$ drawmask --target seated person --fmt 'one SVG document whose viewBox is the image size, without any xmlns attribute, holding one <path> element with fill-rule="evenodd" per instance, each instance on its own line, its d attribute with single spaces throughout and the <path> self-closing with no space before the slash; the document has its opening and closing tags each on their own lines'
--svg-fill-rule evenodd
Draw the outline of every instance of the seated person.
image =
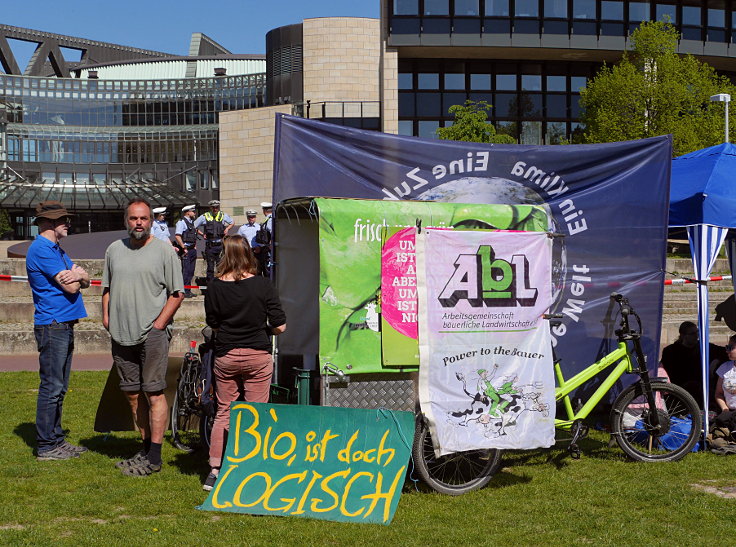
<svg viewBox="0 0 736 547">
<path fill-rule="evenodd" d="M 680 325 L 678 339 L 672 344 L 664 348 L 661 359 L 661 363 L 668 375 L 671 382 L 685 389 L 698 403 L 701 409 L 704 408 L 702 403 L 703 399 L 702 376 L 700 365 L 700 356 L 699 333 L 697 325 L 690 321 L 685 321 Z M 713 363 L 720 364 L 728 359 L 724 348 L 713 344 L 709 344 L 709 355 L 711 366 L 710 370 L 713 371 Z M 711 380 L 711 402 L 712 400 L 714 380 Z"/>
<path fill-rule="evenodd" d="M 718 378 L 715 390 L 715 398 L 720 414 L 716 417 L 715 422 L 718 427 L 727 427 L 731 432 L 736 431 L 736 364 L 734 361 L 736 358 L 736 335 L 729 337 L 729 343 L 726 347 L 728 354 L 729 360 L 719 366 L 716 372 Z"/>
</svg>

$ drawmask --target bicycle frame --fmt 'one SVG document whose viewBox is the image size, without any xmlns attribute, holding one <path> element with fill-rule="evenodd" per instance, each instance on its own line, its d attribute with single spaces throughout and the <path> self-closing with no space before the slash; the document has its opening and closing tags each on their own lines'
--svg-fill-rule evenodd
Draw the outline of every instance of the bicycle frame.
<svg viewBox="0 0 736 547">
<path fill-rule="evenodd" d="M 568 380 L 564 380 L 559 360 L 554 363 L 554 370 L 558 386 L 556 387 L 555 398 L 558 403 L 562 399 L 566 411 L 567 419 L 555 419 L 555 427 L 565 430 L 569 430 L 575 420 L 586 418 L 605 395 L 624 373 L 630 373 L 634 371 L 628 346 L 626 342 L 620 340 L 616 349 Z M 604 370 L 612 366 L 616 366 L 576 414 L 573 409 L 569 394 Z"/>
</svg>

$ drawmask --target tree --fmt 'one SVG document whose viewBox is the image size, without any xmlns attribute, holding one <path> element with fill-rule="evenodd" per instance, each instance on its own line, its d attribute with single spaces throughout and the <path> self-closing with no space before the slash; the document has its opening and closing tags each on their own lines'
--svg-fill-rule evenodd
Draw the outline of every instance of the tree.
<svg viewBox="0 0 736 547">
<path fill-rule="evenodd" d="M 514 138 L 508 135 L 497 133 L 495 127 L 487 121 L 488 111 L 493 107 L 485 101 L 477 101 L 467 100 L 464 105 L 454 105 L 449 108 L 449 113 L 454 115 L 455 119 L 452 126 L 436 129 L 439 139 L 448 140 L 487 143 L 505 143 L 512 144 L 516 142 Z"/>
<path fill-rule="evenodd" d="M 673 154 L 677 156 L 722 142 L 724 134 L 724 113 L 722 104 L 710 102 L 710 96 L 719 93 L 729 93 L 735 96 L 734 87 L 726 77 L 718 75 L 713 68 L 689 55 L 681 56 L 675 52 L 680 35 L 670 22 L 645 22 L 631 36 L 632 47 L 615 67 L 605 65 L 581 92 L 583 141 L 591 143 L 638 139 L 671 133 L 673 137 Z"/>
</svg>

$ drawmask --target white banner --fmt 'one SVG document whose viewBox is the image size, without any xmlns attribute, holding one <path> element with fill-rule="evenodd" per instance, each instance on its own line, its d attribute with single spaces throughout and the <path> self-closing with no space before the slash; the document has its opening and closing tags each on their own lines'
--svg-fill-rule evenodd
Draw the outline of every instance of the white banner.
<svg viewBox="0 0 736 547">
<path fill-rule="evenodd" d="M 417 233 L 416 248 L 419 312 L 419 395 L 421 408 L 428 420 L 437 455 L 483 448 L 527 449 L 551 446 L 554 442 L 555 390 L 549 325 L 542 317 L 552 303 L 551 276 L 551 239 L 541 232 L 464 231 L 429 228 Z"/>
</svg>

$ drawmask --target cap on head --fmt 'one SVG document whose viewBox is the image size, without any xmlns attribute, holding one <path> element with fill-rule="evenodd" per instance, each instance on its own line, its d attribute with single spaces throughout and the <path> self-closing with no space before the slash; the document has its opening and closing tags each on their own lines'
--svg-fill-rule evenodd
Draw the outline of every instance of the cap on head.
<svg viewBox="0 0 736 547">
<path fill-rule="evenodd" d="M 72 214 L 68 212 L 63 204 L 58 201 L 45 201 L 38 204 L 35 210 L 36 214 L 35 215 L 36 219 L 47 218 L 45 219 L 55 220 L 63 217 L 72 216 Z"/>
<path fill-rule="evenodd" d="M 256 211 L 252 209 L 248 209 L 246 212 L 246 216 L 250 217 L 253 216 L 253 217 L 257 216 L 257 212 Z"/>
<path fill-rule="evenodd" d="M 270 202 L 261 202 L 260 205 L 262 209 L 271 209 L 272 207 L 272 203 Z"/>
<path fill-rule="evenodd" d="M 194 204 L 190 205 L 188 205 L 183 207 L 181 210 L 183 212 L 193 211 L 196 209 L 196 205 Z"/>
<path fill-rule="evenodd" d="M 167 212 L 167 208 L 165 207 L 158 207 L 153 209 L 152 208 L 152 213 L 156 215 L 160 214 L 164 214 Z"/>
<path fill-rule="evenodd" d="M 219 207 L 220 205 L 220 201 L 218 200 L 212 200 L 208 202 L 208 206 L 213 207 Z"/>
</svg>

